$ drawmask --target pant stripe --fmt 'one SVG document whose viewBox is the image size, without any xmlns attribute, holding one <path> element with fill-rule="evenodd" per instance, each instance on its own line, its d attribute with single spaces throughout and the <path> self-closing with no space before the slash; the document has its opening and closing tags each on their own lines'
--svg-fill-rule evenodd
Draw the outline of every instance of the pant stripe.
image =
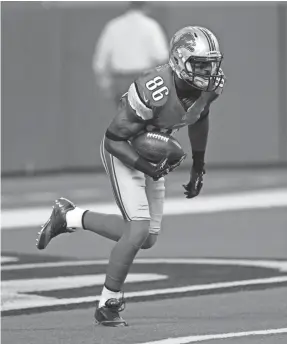
<svg viewBox="0 0 287 344">
<path fill-rule="evenodd" d="M 106 162 L 104 152 L 104 139 L 103 139 L 100 146 L 100 153 L 102 162 L 104 166 L 106 172 L 109 177 L 109 171 L 108 171 Z"/>
<path fill-rule="evenodd" d="M 130 221 L 132 221 L 131 220 L 126 211 L 123 203 L 115 171 L 114 162 L 114 158 L 112 155 L 105 151 L 104 145 L 104 141 L 105 139 L 104 138 L 101 144 L 100 152 L 103 164 L 107 174 L 109 177 L 112 187 L 113 194 L 118 207 L 120 210 L 124 219 Z M 108 160 L 110 161 L 107 161 L 106 157 L 106 153 L 108 156 Z"/>
<path fill-rule="evenodd" d="M 115 187 L 114 189 L 113 177 L 110 172 L 106 158 L 106 153 L 109 157 L 110 160 L 110 155 L 106 152 L 104 147 L 104 143 L 105 137 L 102 141 L 100 149 L 100 152 L 103 164 L 107 174 L 110 180 L 112 186 L 112 190 L 115 200 L 117 204 L 117 205 L 121 211 L 122 212 L 120 204 L 117 197 Z"/>
<path fill-rule="evenodd" d="M 125 207 L 123 203 L 118 182 L 115 171 L 114 162 L 114 158 L 111 154 L 110 157 L 112 172 L 113 177 L 112 179 L 114 183 L 114 188 L 115 188 L 118 201 L 120 204 L 120 209 L 123 215 L 124 219 L 131 221 L 131 219 L 126 211 Z"/>
</svg>

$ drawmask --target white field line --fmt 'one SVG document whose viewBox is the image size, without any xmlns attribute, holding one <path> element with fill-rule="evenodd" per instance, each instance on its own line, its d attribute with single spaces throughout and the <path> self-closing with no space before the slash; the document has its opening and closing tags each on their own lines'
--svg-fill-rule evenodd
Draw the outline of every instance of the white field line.
<svg viewBox="0 0 287 344">
<path fill-rule="evenodd" d="M 237 259 L 233 259 L 193 258 L 138 258 L 134 260 L 134 264 L 191 264 L 224 265 L 230 265 L 241 266 L 258 267 L 272 269 L 277 270 L 281 272 L 287 272 L 287 260 L 277 260 Z M 1 271 L 20 270 L 40 268 L 53 268 L 58 267 L 79 266 L 108 265 L 108 259 L 103 259 L 99 260 L 71 261 L 50 262 L 40 263 L 17 264 L 1 265 Z"/>
<path fill-rule="evenodd" d="M 1 281 L 2 301 L 6 293 L 27 293 L 43 291 L 50 291 L 59 290 L 72 289 L 95 286 L 100 286 L 104 284 L 105 280 L 105 274 L 97 274 L 93 275 L 83 275 L 63 276 L 42 278 L 24 279 L 19 279 L 7 280 Z M 150 273 L 132 273 L 127 276 L 126 283 L 145 282 L 157 281 L 166 279 L 169 277 L 166 275 Z"/>
<path fill-rule="evenodd" d="M 56 298 L 36 295 L 34 297 L 30 294 L 42 291 L 48 291 L 83 288 L 86 287 L 90 287 L 98 285 L 103 285 L 105 280 L 105 274 L 97 274 L 95 275 L 83 275 L 67 276 L 29 279 L 13 280 L 2 281 L 1 286 L 1 305 L 6 309 L 22 309 L 27 307 L 27 305 L 34 305 L 44 304 L 49 305 L 51 300 L 52 302 Z M 136 274 L 132 273 L 127 276 L 126 283 L 160 281 L 169 277 L 165 275 L 146 273 L 142 273 Z"/>
<path fill-rule="evenodd" d="M 165 203 L 164 212 L 165 215 L 197 214 L 208 213 L 254 209 L 259 209 L 277 207 L 287 207 L 287 188 L 282 189 L 262 190 L 256 191 L 217 195 L 201 196 L 191 200 L 188 200 L 183 197 L 167 199 Z M 2 210 L 1 223 L 2 230 L 23 227 L 39 226 L 45 222 L 50 215 L 51 211 L 51 207 L 35 207 L 33 208 L 22 208 Z M 111 213 L 120 214 L 119 210 L 114 203 L 92 203 L 90 204 L 79 204 L 80 208 L 89 209 L 104 213 Z"/>
<path fill-rule="evenodd" d="M 57 278 L 52 278 L 44 280 L 44 285 L 42 278 L 38 281 L 34 279 L 32 285 L 30 280 L 18 281 L 2 281 L 2 310 L 6 310 L 25 309 L 29 308 L 82 303 L 93 302 L 99 299 L 99 296 L 84 297 L 80 298 L 58 299 L 51 297 L 33 297 L 25 292 L 32 290 L 56 290 L 61 289 L 60 284 L 62 284 L 66 287 L 72 282 L 77 287 L 88 286 L 96 284 L 103 279 L 103 275 L 93 276 L 85 276 L 73 276 Z M 210 258 L 206 259 L 190 258 L 192 259 L 170 258 L 139 258 L 133 263 L 140 264 L 158 264 L 162 263 L 169 264 L 203 264 L 224 265 L 247 266 L 253 266 L 278 270 L 282 272 L 287 271 L 286 267 L 287 261 L 265 260 L 223 259 L 214 259 Z M 287 282 L 287 276 L 277 276 L 277 277 L 249 280 L 213 283 L 202 285 L 188 285 L 183 287 L 154 290 L 141 291 L 126 293 L 126 297 L 134 298 L 132 297 L 182 293 L 194 291 L 228 288 L 251 285 L 279 283 Z M 69 261 L 45 263 L 25 264 L 15 264 L 1 266 L 2 270 L 14 270 L 71 266 L 81 266 L 107 264 L 108 260 L 91 260 L 87 261 Z M 162 276 L 146 275 L 144 279 L 153 279 L 151 278 L 161 279 L 166 276 Z"/>
<path fill-rule="evenodd" d="M 19 259 L 17 257 L 1 256 L 1 264 L 9 263 L 13 262 L 17 262 Z"/>
<path fill-rule="evenodd" d="M 129 298 L 169 294 L 174 294 L 191 292 L 198 291 L 221 289 L 225 289 L 242 286 L 246 286 L 268 284 L 275 284 L 287 282 L 287 276 L 281 276 L 279 277 L 264 278 L 258 279 L 237 281 L 229 282 L 225 282 L 213 283 L 202 285 L 196 285 L 181 287 L 150 290 L 141 291 L 137 292 L 129 292 L 125 293 L 125 297 Z M 2 305 L 2 311 L 21 309 L 37 308 L 42 307 L 84 303 L 90 302 L 94 302 L 99 299 L 100 296 L 88 296 L 90 297 L 70 298 L 61 299 L 49 298 L 37 299 L 28 301 L 24 300 L 21 302 L 16 299 L 15 302 L 10 302 Z"/>
<path fill-rule="evenodd" d="M 278 329 L 270 329 L 254 331 L 235 332 L 227 333 L 216 334 L 202 335 L 196 335 L 184 337 L 170 338 L 159 340 L 140 343 L 138 344 L 186 344 L 220 339 L 236 338 L 254 336 L 260 336 L 280 334 L 287 334 L 287 328 L 280 328 Z"/>
</svg>

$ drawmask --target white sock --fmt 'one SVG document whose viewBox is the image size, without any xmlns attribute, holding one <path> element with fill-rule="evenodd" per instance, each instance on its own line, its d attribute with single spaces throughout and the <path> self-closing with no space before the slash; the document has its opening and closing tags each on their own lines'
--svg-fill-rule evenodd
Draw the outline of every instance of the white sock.
<svg viewBox="0 0 287 344">
<path fill-rule="evenodd" d="M 76 207 L 75 209 L 68 211 L 66 215 L 67 227 L 70 228 L 83 228 L 82 225 L 82 219 L 83 213 L 87 210 Z"/>
<path fill-rule="evenodd" d="M 119 291 L 120 292 L 115 292 L 108 290 L 104 285 L 102 292 L 99 304 L 99 308 L 100 307 L 104 306 L 106 301 L 113 298 L 117 299 L 121 299 L 122 295 L 123 294 Z"/>
</svg>

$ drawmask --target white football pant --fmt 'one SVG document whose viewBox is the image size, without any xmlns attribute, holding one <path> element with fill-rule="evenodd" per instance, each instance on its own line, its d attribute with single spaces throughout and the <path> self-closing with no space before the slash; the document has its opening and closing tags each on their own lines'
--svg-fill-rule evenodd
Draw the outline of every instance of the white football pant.
<svg viewBox="0 0 287 344">
<path fill-rule="evenodd" d="M 158 234 L 161 228 L 162 219 L 165 194 L 165 183 L 164 178 L 160 178 L 157 182 L 150 177 L 141 172 L 124 165 L 121 161 L 107 152 L 104 147 L 104 138 L 101 144 L 101 158 L 107 174 L 110 180 L 115 200 L 121 212 L 124 219 L 129 221 L 136 220 L 150 220 L 149 232 L 153 234 Z"/>
</svg>

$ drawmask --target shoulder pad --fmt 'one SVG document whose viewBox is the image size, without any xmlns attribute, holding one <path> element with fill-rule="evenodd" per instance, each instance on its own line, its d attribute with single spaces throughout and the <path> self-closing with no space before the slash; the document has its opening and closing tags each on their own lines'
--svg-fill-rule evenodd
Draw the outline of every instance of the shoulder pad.
<svg viewBox="0 0 287 344">
<path fill-rule="evenodd" d="M 148 120 L 153 118 L 153 110 L 149 107 L 147 99 L 146 99 L 141 96 L 140 96 L 135 83 L 132 83 L 128 91 L 128 101 L 131 107 L 135 112 L 137 116 L 144 120 Z"/>
</svg>

